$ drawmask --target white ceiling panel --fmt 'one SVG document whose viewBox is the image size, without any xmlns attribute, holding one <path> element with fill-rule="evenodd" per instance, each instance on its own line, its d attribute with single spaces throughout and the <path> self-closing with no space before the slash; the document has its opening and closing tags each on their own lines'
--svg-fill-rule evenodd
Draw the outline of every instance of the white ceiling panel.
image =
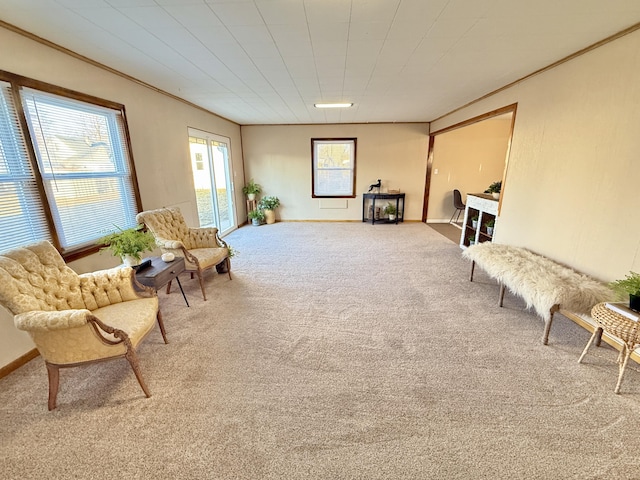
<svg viewBox="0 0 640 480">
<path fill-rule="evenodd" d="M 426 122 L 640 22 L 640 1 L 634 0 L 366 0 L 0 0 L 0 19 L 241 124 L 414 121 Z M 352 101 L 356 103 L 350 110 L 323 112 L 313 107 L 313 102 Z"/>
</svg>

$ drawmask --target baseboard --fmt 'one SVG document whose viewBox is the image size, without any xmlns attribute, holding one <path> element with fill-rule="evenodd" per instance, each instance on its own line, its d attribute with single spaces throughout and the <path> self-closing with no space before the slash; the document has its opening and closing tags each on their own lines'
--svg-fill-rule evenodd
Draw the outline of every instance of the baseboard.
<svg viewBox="0 0 640 480">
<path fill-rule="evenodd" d="M 5 366 L 0 368 L 0 379 L 8 375 L 12 372 L 24 365 L 33 359 L 39 356 L 39 351 L 35 348 Z"/>
</svg>

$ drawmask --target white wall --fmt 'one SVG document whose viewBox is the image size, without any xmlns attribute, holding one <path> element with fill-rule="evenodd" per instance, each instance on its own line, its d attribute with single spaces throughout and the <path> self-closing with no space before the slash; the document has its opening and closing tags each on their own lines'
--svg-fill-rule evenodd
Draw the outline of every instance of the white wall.
<svg viewBox="0 0 640 480">
<path fill-rule="evenodd" d="M 247 179 L 252 178 L 263 187 L 262 195 L 276 195 L 282 203 L 277 213 L 280 220 L 362 220 L 362 194 L 378 179 L 382 179 L 382 190 L 399 189 L 406 194 L 405 220 L 421 220 L 426 173 L 428 138 L 428 124 L 424 123 L 409 124 L 362 124 L 326 125 L 242 126 L 242 134 L 246 175 Z M 311 195 L 311 138 L 348 138 L 357 137 L 356 198 L 342 199 L 314 199 Z"/>
<path fill-rule="evenodd" d="M 132 150 L 141 196 L 143 209 L 151 209 L 175 204 L 181 208 L 189 225 L 197 225 L 198 219 L 191 167 L 187 132 L 190 127 L 226 136 L 231 139 L 231 145 L 236 201 L 243 213 L 244 201 L 241 189 L 244 182 L 240 129 L 238 125 L 94 66 L 0 27 L 0 69 L 105 99 L 124 104 L 131 138 Z M 27 335 L 15 329 L 12 318 L 5 309 L 0 309 L 0 367 L 6 365 L 34 347 Z M 80 273 L 113 266 L 120 262 L 108 255 L 98 254 L 70 263 L 71 267 Z"/>
<path fill-rule="evenodd" d="M 434 131 L 513 103 L 518 102 L 515 126 L 495 241 L 524 246 L 607 281 L 622 277 L 631 270 L 640 272 L 640 224 L 637 220 L 640 142 L 638 131 L 640 121 L 640 31 L 636 31 L 597 49 L 531 78 L 433 123 L 431 127 Z"/>
</svg>

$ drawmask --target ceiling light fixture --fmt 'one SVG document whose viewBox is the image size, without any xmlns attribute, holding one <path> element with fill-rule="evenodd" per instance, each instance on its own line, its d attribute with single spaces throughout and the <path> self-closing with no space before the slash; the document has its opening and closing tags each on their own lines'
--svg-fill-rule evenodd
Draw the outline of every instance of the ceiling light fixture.
<svg viewBox="0 0 640 480">
<path fill-rule="evenodd" d="M 353 103 L 317 103 L 313 105 L 317 108 L 347 108 L 353 106 Z"/>
</svg>

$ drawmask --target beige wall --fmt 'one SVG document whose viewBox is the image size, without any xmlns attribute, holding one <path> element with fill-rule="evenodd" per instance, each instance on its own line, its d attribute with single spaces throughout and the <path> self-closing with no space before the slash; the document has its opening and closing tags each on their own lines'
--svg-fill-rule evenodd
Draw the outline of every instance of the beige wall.
<svg viewBox="0 0 640 480">
<path fill-rule="evenodd" d="M 432 124 L 433 131 L 512 103 L 518 103 L 513 139 L 502 198 L 501 214 L 496 227 L 495 241 L 527 247 L 607 281 L 622 277 L 630 270 L 640 271 L 640 223 L 637 219 L 640 141 L 638 130 L 640 123 L 640 30 L 529 79 Z"/>
<path fill-rule="evenodd" d="M 432 171 L 427 222 L 448 222 L 455 209 L 453 205 L 453 189 L 458 189 L 462 194 L 463 202 L 466 202 L 466 193 L 483 193 L 491 183 L 502 180 L 505 164 L 511 126 L 512 113 L 505 114 L 437 135 L 434 141 Z"/>
<path fill-rule="evenodd" d="M 399 189 L 406 194 L 405 220 L 421 220 L 426 172 L 426 162 L 428 142 L 428 123 L 413 124 L 368 124 L 269 126 L 242 126 L 242 135 L 246 174 L 247 178 L 252 178 L 263 187 L 262 195 L 275 195 L 281 200 L 281 206 L 278 210 L 278 218 L 284 220 L 362 220 L 362 194 L 378 179 L 382 179 L 382 190 Z M 315 199 L 311 197 L 311 138 L 357 137 L 356 199 Z"/>
<path fill-rule="evenodd" d="M 197 213 L 189 155 L 187 128 L 192 127 L 230 137 L 236 200 L 244 213 L 244 200 L 241 190 L 243 183 L 242 149 L 238 125 L 147 88 L 4 29 L 0 28 L 0 69 L 116 102 L 124 104 L 128 121 L 135 165 L 144 210 L 169 205 L 177 205 L 181 208 L 189 225 L 197 225 Z M 11 317 L 5 309 L 0 309 L 0 367 L 6 365 L 31 349 L 33 345 L 27 335 L 15 329 Z M 79 273 L 113 266 L 120 262 L 108 255 L 99 254 L 71 263 L 72 267 Z"/>
</svg>

